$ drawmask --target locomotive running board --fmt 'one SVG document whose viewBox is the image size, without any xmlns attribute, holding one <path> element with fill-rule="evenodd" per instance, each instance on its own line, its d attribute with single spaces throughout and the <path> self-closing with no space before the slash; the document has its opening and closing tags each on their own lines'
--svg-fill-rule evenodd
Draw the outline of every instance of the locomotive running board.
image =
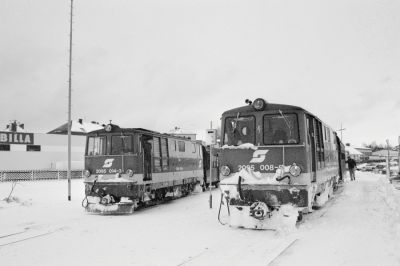
<svg viewBox="0 0 400 266">
<path fill-rule="evenodd" d="M 87 212 L 106 215 L 117 215 L 132 214 L 134 211 L 135 204 L 131 203 L 122 203 L 105 205 L 98 203 L 89 203 L 86 207 L 85 209 Z"/>
</svg>

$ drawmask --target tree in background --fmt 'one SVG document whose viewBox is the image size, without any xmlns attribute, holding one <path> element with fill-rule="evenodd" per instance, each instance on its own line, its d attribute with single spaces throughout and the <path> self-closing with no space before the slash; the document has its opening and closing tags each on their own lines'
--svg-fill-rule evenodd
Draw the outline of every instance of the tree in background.
<svg viewBox="0 0 400 266">
<path fill-rule="evenodd" d="M 373 152 L 381 150 L 386 150 L 387 148 L 386 144 L 377 144 L 377 142 L 375 141 L 373 141 L 369 144 L 364 143 L 363 146 L 371 149 L 372 151 Z M 389 147 L 390 149 L 394 149 L 393 148 L 390 144 Z"/>
</svg>

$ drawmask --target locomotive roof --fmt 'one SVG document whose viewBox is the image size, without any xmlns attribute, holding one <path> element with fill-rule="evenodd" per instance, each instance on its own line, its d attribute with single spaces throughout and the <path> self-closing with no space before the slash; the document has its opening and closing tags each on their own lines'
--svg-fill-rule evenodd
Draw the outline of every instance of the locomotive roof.
<svg viewBox="0 0 400 266">
<path fill-rule="evenodd" d="M 287 111 L 291 111 L 295 110 L 298 111 L 302 111 L 313 116 L 321 121 L 322 121 L 320 118 L 305 109 L 298 106 L 281 104 L 271 103 L 267 103 L 265 109 L 262 111 L 271 111 L 276 110 L 276 111 L 280 110 L 284 112 Z M 244 106 L 228 110 L 223 113 L 222 116 L 231 114 L 233 115 L 237 115 L 237 113 L 240 113 L 240 115 L 248 113 L 252 113 L 257 112 L 252 105 L 246 105 Z M 333 130 L 335 134 L 336 134 L 335 130 Z"/>
<path fill-rule="evenodd" d="M 267 103 L 267 104 L 264 110 L 262 111 L 282 110 L 280 111 L 295 110 L 303 111 L 307 112 L 306 110 L 300 107 L 291 105 L 279 104 L 271 103 Z M 246 105 L 244 106 L 232 109 L 226 111 L 221 115 L 226 115 L 232 113 L 237 114 L 238 112 L 241 114 L 248 113 L 252 113 L 256 111 L 252 105 Z"/>
<path fill-rule="evenodd" d="M 104 129 L 101 129 L 93 131 L 87 134 L 90 135 L 102 133 L 134 133 L 132 132 L 139 133 L 144 133 L 156 135 L 168 136 L 181 139 L 188 140 L 190 139 L 181 136 L 177 136 L 172 134 L 162 133 L 155 131 L 145 129 L 141 128 L 120 128 L 119 126 L 113 125 L 112 124 L 113 127 L 111 131 L 109 132 Z"/>
</svg>

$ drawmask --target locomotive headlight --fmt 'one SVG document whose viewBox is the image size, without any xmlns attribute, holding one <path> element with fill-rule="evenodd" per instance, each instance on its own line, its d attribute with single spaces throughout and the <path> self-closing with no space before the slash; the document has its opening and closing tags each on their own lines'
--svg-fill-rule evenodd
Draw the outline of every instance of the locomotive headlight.
<svg viewBox="0 0 400 266">
<path fill-rule="evenodd" d="M 88 178 L 89 177 L 90 177 L 91 174 L 89 170 L 86 169 L 86 171 L 85 169 L 83 173 L 84 177 Z"/>
<path fill-rule="evenodd" d="M 134 173 L 132 169 L 128 169 L 127 168 L 126 173 L 129 177 L 131 177 L 135 174 Z"/>
<path fill-rule="evenodd" d="M 265 100 L 261 98 L 256 98 L 258 99 L 254 100 L 253 104 L 252 104 L 254 108 L 258 111 L 264 110 L 264 109 L 266 105 L 266 104 Z"/>
<path fill-rule="evenodd" d="M 291 175 L 297 177 L 295 176 L 299 176 L 301 172 L 301 168 L 297 165 L 294 162 L 293 164 L 289 169 L 289 171 Z"/>
<path fill-rule="evenodd" d="M 221 167 L 221 169 L 220 167 L 221 173 L 223 176 L 227 176 L 229 175 L 231 171 L 229 167 L 225 165 Z"/>
<path fill-rule="evenodd" d="M 105 127 L 105 129 L 107 132 L 111 132 L 112 128 L 112 125 L 111 124 L 107 124 Z"/>
</svg>

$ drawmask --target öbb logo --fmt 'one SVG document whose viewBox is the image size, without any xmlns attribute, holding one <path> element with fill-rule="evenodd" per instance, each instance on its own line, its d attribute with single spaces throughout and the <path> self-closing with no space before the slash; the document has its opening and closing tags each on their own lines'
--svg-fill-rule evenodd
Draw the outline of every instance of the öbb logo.
<svg viewBox="0 0 400 266">
<path fill-rule="evenodd" d="M 112 166 L 114 159 L 113 158 L 111 159 L 106 159 L 104 162 L 103 168 L 110 168 Z"/>
<path fill-rule="evenodd" d="M 269 150 L 257 150 L 253 153 L 253 157 L 250 161 L 250 163 L 260 163 L 264 161 Z"/>
</svg>

